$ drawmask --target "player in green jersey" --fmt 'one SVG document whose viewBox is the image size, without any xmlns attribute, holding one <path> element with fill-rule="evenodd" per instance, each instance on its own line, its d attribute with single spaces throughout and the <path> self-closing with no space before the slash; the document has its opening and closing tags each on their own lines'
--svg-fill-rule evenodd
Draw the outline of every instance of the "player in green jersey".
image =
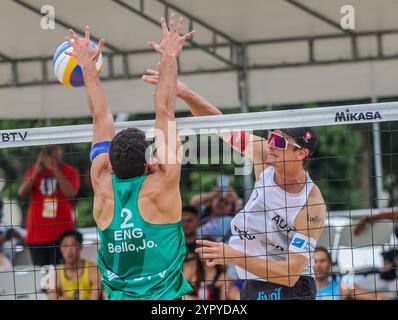
<svg viewBox="0 0 398 320">
<path fill-rule="evenodd" d="M 155 92 L 155 126 L 156 160 L 147 160 L 146 153 L 149 143 L 146 139 L 144 132 L 135 128 L 126 129 L 115 135 L 115 126 L 95 65 L 97 58 L 105 42 L 102 38 L 96 49 L 90 47 L 90 28 L 86 27 L 85 38 L 78 38 L 74 32 L 70 30 L 72 39 L 66 38 L 73 47 L 72 56 L 76 58 L 82 69 L 89 106 L 93 119 L 93 138 L 90 158 L 92 162 L 91 171 L 91 178 L 94 191 L 94 218 L 99 229 L 100 247 L 98 254 L 98 266 L 102 273 L 102 281 L 106 291 L 107 299 L 179 299 L 192 290 L 183 275 L 182 266 L 186 251 L 186 246 L 181 224 L 181 215 L 182 207 L 179 186 L 181 164 L 178 158 L 178 151 L 181 145 L 175 123 L 177 67 L 176 60 L 182 49 L 184 42 L 193 35 L 193 31 L 180 36 L 183 26 L 182 17 L 177 24 L 174 12 L 167 27 L 165 19 L 161 19 L 163 38 L 160 44 L 149 42 L 150 46 L 160 53 L 160 80 Z"/>
</svg>

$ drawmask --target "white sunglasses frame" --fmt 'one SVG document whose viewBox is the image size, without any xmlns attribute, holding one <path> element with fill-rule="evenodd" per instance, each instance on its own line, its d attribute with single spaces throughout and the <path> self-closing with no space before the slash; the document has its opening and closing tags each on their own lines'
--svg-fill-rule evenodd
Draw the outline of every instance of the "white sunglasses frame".
<svg viewBox="0 0 398 320">
<path fill-rule="evenodd" d="M 272 134 L 273 134 L 284 139 L 286 141 L 286 145 L 285 148 L 279 148 L 275 146 L 275 143 L 274 146 L 277 150 L 278 149 L 283 150 L 287 150 L 289 144 L 290 144 L 294 146 L 299 149 L 303 149 L 304 148 L 296 143 L 290 141 L 286 138 L 281 135 L 271 131 L 270 133 L 269 131 L 269 135 Z M 267 141 L 269 139 L 268 137 Z"/>
</svg>

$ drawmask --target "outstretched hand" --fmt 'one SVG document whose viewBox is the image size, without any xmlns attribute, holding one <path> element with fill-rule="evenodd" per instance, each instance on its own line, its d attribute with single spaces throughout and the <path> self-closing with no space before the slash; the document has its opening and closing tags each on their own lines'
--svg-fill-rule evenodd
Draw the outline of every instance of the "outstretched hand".
<svg viewBox="0 0 398 320">
<path fill-rule="evenodd" d="M 174 11 L 170 17 L 169 25 L 168 27 L 164 17 L 161 18 L 161 25 L 163 33 L 163 38 L 160 44 L 152 41 L 148 42 L 149 47 L 153 48 L 156 51 L 162 56 L 166 56 L 174 58 L 178 57 L 182 49 L 185 42 L 193 36 L 194 32 L 195 31 L 191 31 L 180 37 L 183 27 L 184 19 L 182 16 L 179 21 L 176 27 L 176 19 Z"/>
<path fill-rule="evenodd" d="M 70 34 L 71 38 L 67 36 L 66 40 L 73 48 L 73 52 L 65 52 L 65 54 L 75 57 L 81 67 L 84 68 L 94 67 L 95 69 L 95 64 L 98 58 L 105 43 L 105 40 L 103 39 L 100 40 L 96 48 L 92 48 L 90 42 L 91 27 L 86 26 L 85 31 L 85 38 L 79 38 L 73 30 L 69 29 Z"/>
<path fill-rule="evenodd" d="M 155 70 L 151 69 L 147 69 L 145 74 L 142 76 L 142 80 L 147 83 L 152 84 L 156 86 L 158 84 L 159 80 L 159 72 Z M 189 91 L 189 87 L 182 82 L 178 79 L 177 78 L 177 82 L 176 93 L 178 97 L 182 97 L 185 93 Z"/>
</svg>

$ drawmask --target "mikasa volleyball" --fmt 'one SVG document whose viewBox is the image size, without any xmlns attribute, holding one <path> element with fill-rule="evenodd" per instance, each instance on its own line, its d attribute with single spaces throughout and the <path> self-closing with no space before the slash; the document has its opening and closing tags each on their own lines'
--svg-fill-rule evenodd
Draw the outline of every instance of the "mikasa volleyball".
<svg viewBox="0 0 398 320">
<path fill-rule="evenodd" d="M 65 54 L 65 52 L 72 52 L 73 50 L 72 46 L 66 41 L 58 47 L 53 57 L 52 62 L 54 70 L 55 75 L 60 82 L 69 87 L 79 87 L 84 86 L 83 74 L 81 68 L 78 64 L 77 60 L 72 56 Z M 101 72 L 103 64 L 103 57 L 101 52 L 96 63 L 96 68 L 98 73 Z M 91 41 L 91 46 L 94 48 L 98 47 L 95 43 Z"/>
</svg>

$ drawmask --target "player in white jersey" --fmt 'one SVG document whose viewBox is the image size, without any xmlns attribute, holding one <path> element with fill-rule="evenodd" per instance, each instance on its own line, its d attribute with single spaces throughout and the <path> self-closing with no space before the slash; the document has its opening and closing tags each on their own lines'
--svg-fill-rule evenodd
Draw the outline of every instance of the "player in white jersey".
<svg viewBox="0 0 398 320">
<path fill-rule="evenodd" d="M 256 180 L 253 191 L 243 210 L 237 214 L 231 222 L 232 235 L 229 245 L 205 240 L 198 240 L 197 243 L 200 247 L 196 249 L 210 266 L 221 264 L 235 264 L 240 278 L 245 280 L 241 290 L 241 299 L 275 300 L 280 299 L 315 299 L 316 287 L 312 270 L 313 263 L 311 254 L 323 229 L 326 209 L 320 190 L 313 182 L 303 167 L 316 148 L 317 136 L 312 128 L 292 128 L 272 131 L 267 139 L 241 132 L 221 135 L 231 146 L 253 160 Z M 194 116 L 220 115 L 220 111 L 181 82 L 177 83 L 177 96 L 185 101 Z M 158 71 L 148 69 L 142 80 L 155 85 L 158 80 Z"/>
</svg>

